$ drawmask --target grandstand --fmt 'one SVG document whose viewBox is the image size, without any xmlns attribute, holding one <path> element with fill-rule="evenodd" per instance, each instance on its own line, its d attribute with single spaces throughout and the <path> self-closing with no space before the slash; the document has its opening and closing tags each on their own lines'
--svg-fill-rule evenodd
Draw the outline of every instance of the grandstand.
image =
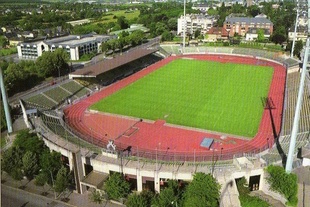
<svg viewBox="0 0 310 207">
<path fill-rule="evenodd" d="M 277 61 L 282 63 L 286 65 L 288 67 L 290 67 L 298 65 L 299 61 L 295 59 L 286 56 L 280 52 L 274 52 L 266 50 L 255 49 L 251 48 L 246 48 L 218 47 L 207 47 L 200 46 L 196 47 L 185 47 L 185 53 L 192 54 L 207 54 L 211 53 L 220 54 L 234 54 L 250 56 L 261 58 L 264 58 Z M 169 53 L 178 55 L 182 53 L 181 47 L 177 45 L 161 45 L 161 48 Z"/>
<path fill-rule="evenodd" d="M 287 75 L 286 88 L 285 102 L 284 109 L 282 126 L 281 135 L 279 138 L 279 146 L 275 145 L 273 146 L 267 154 L 263 155 L 263 158 L 269 163 L 277 162 L 282 160 L 280 153 L 287 154 L 289 147 L 294 117 L 300 80 L 300 73 L 297 71 L 291 71 L 289 70 Z M 302 106 L 299 124 L 299 130 L 296 139 L 295 153 L 297 153 L 297 149 L 305 146 L 309 143 L 310 139 L 310 103 L 308 87 L 305 85 L 304 92 L 303 102 Z M 284 152 L 279 152 L 279 147 L 283 151 Z"/>
<path fill-rule="evenodd" d="M 23 99 L 27 106 L 42 109 L 44 110 L 49 109 L 54 109 L 64 103 L 69 99 L 70 99 L 72 103 L 73 101 L 81 98 L 86 96 L 88 96 L 86 95 L 93 91 L 89 88 L 73 80 L 68 80 L 63 83 L 47 88 L 41 91 L 39 91 L 24 98 Z M 88 82 L 88 86 L 90 87 L 90 85 Z"/>
</svg>

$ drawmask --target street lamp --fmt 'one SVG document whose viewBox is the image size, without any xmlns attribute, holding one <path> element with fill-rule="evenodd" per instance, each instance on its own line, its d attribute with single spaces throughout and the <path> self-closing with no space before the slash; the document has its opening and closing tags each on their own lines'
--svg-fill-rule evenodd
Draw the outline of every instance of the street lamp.
<svg viewBox="0 0 310 207">
<path fill-rule="evenodd" d="M 54 181 L 53 177 L 52 172 L 50 169 L 49 171 L 51 175 L 53 188 L 54 194 L 55 199 L 57 199 L 57 195 L 56 194 Z"/>
</svg>

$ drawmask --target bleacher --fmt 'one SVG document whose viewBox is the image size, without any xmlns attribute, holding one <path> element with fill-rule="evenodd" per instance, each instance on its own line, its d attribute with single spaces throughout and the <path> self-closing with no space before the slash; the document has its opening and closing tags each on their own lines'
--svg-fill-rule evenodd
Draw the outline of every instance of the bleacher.
<svg viewBox="0 0 310 207">
<path fill-rule="evenodd" d="M 285 106 L 284 113 L 282 131 L 281 135 L 288 135 L 290 134 L 292 129 L 295 112 L 300 81 L 300 74 L 299 72 L 295 72 L 293 73 L 288 73 L 287 78 L 287 83 Z M 310 99 L 308 98 L 309 94 L 308 87 L 306 86 L 305 85 L 304 92 L 303 102 L 300 115 L 299 128 L 299 132 L 305 132 L 310 131 Z"/>
<path fill-rule="evenodd" d="M 44 125 L 47 129 L 51 131 L 55 134 L 59 136 L 59 138 L 61 138 L 67 141 L 75 144 L 78 146 L 82 147 L 95 151 L 100 152 L 100 149 L 97 147 L 77 137 L 71 132 L 68 129 L 65 125 L 60 119 L 56 117 L 57 115 L 51 111 L 51 114 L 47 111 L 39 115 Z M 40 130 L 44 130 L 44 128 L 43 128 Z M 43 133 L 44 135 L 44 132 L 40 132 Z"/>
<path fill-rule="evenodd" d="M 281 135 L 279 138 L 279 142 L 282 150 L 287 155 L 290 143 L 291 134 L 291 130 L 292 130 L 298 93 L 300 81 L 300 72 L 287 73 L 287 78 L 285 102 L 283 117 L 283 121 Z M 303 101 L 300 114 L 299 127 L 298 136 L 297 134 L 296 140 L 295 153 L 297 153 L 297 149 L 305 146 L 309 143 L 310 139 L 310 99 L 308 98 L 309 94 L 308 88 L 306 85 L 304 89 L 304 94 Z M 274 145 L 272 149 L 265 155 L 262 157 L 269 163 L 276 162 L 281 160 L 281 157 L 279 153 L 276 145 Z"/>
<path fill-rule="evenodd" d="M 160 60 L 164 58 L 163 57 L 159 55 L 155 54 L 151 54 L 151 55 L 144 56 L 144 57 L 128 63 L 122 66 L 121 66 L 97 76 L 98 83 L 104 86 L 106 86 L 112 84 L 112 83 L 122 79 L 129 76 L 134 73 L 139 71 Z"/>
<path fill-rule="evenodd" d="M 59 103 L 63 102 L 66 98 L 71 96 L 71 94 L 59 87 L 55 87 L 55 88 L 48 90 L 42 93 L 51 99 L 57 102 L 58 103 Z"/>
<path fill-rule="evenodd" d="M 51 87 L 53 88 L 48 88 L 24 99 L 26 105 L 40 109 L 53 109 L 57 107 L 68 99 L 70 98 L 72 101 L 87 95 L 91 90 L 83 85 L 72 80 L 70 80 L 58 85 Z"/>
<path fill-rule="evenodd" d="M 60 85 L 60 87 L 68 91 L 71 95 L 73 99 L 80 98 L 84 96 L 86 96 L 84 95 L 90 92 L 90 89 L 87 88 L 75 81 L 71 81 L 69 82 L 68 82 L 64 84 Z"/>
<path fill-rule="evenodd" d="M 274 145 L 267 154 L 263 155 L 262 158 L 269 163 L 272 163 L 277 162 L 281 160 L 281 157 L 279 153 L 278 149 L 276 145 Z M 309 132 L 305 132 L 303 133 L 299 133 L 296 138 L 295 153 L 297 153 L 298 148 L 302 147 L 308 144 L 309 142 L 310 137 L 310 133 Z M 286 136 L 281 136 L 279 139 L 280 146 L 283 151 L 285 155 L 287 155 L 289 150 L 290 142 L 291 135 L 284 135 Z"/>
<path fill-rule="evenodd" d="M 51 109 L 57 105 L 57 103 L 55 101 L 51 100 L 45 96 L 41 94 L 37 94 L 37 95 L 32 96 L 27 99 L 24 100 L 27 106 L 33 107 L 41 109 Z"/>
</svg>

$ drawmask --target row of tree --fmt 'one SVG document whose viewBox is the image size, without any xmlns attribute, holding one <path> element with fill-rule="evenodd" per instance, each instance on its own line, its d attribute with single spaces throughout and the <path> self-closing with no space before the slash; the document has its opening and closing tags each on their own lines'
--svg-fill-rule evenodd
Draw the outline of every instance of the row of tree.
<svg viewBox="0 0 310 207">
<path fill-rule="evenodd" d="M 69 59 L 69 55 L 65 50 L 61 49 L 57 49 L 53 52 L 45 52 L 35 61 L 22 61 L 18 63 L 4 61 L 0 62 L 0 66 L 3 70 L 5 86 L 7 90 L 9 97 L 23 90 L 27 90 L 36 85 L 42 81 L 46 78 L 52 76 L 57 77 L 68 73 L 69 69 L 69 66 L 67 62 Z"/>
<path fill-rule="evenodd" d="M 72 176 L 67 167 L 62 163 L 61 158 L 61 154 L 57 152 L 51 152 L 45 145 L 42 139 L 39 139 L 35 133 L 30 133 L 29 130 L 22 130 L 17 134 L 12 146 L 5 151 L 2 156 L 1 163 L 1 172 L 4 171 L 16 180 L 22 180 L 25 176 L 29 181 L 35 178 L 35 184 L 42 186 L 48 184 L 54 188 L 55 192 L 62 193 L 72 182 Z"/>
<path fill-rule="evenodd" d="M 131 33 L 126 32 L 124 31 L 120 34 L 118 35 L 118 39 L 112 39 L 102 44 L 101 47 L 103 53 L 106 53 L 111 50 L 113 51 L 113 54 L 116 50 L 120 50 L 120 53 L 126 47 L 134 47 L 138 45 L 142 44 L 145 39 L 144 31 L 143 33 L 141 30 L 138 30 Z"/>
<path fill-rule="evenodd" d="M 193 180 L 187 185 L 184 184 L 175 180 L 169 180 L 166 188 L 162 189 L 159 193 L 154 193 L 148 189 L 138 193 L 136 192 L 131 193 L 130 189 L 130 185 L 120 173 L 113 173 L 105 183 L 103 188 L 106 194 L 106 196 L 99 191 L 94 192 L 91 196 L 92 201 L 99 203 L 102 203 L 104 199 L 109 199 L 118 200 L 122 198 L 127 198 L 126 206 L 131 207 L 151 207 L 149 206 L 158 207 L 173 207 L 177 206 L 182 207 L 182 206 L 191 207 L 215 207 L 219 206 L 220 198 L 220 186 L 216 180 L 212 175 L 199 172 L 195 174 Z"/>
</svg>

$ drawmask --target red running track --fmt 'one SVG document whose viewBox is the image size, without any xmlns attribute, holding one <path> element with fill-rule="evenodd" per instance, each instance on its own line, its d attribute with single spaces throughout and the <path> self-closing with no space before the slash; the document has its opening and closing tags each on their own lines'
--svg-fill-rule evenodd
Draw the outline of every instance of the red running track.
<svg viewBox="0 0 310 207">
<path fill-rule="evenodd" d="M 285 87 L 286 71 L 284 67 L 280 64 L 264 60 L 258 60 L 252 57 L 233 56 L 225 55 L 186 55 L 182 56 L 172 56 L 154 64 L 143 70 L 106 88 L 75 104 L 65 109 L 66 122 L 74 129 L 81 134 L 83 139 L 87 141 L 92 142 L 101 147 L 106 147 L 108 140 L 113 140 L 118 149 L 125 149 L 129 146 L 132 146 L 132 151 L 140 155 L 155 158 L 153 155 L 162 154 L 177 154 L 180 159 L 184 160 L 184 156 L 192 157 L 207 156 L 211 157 L 214 156 L 214 151 L 221 152 L 221 157 L 228 159 L 232 158 L 233 155 L 243 153 L 256 153 L 268 146 L 272 146 L 274 142 L 272 125 L 269 110 L 264 110 L 258 133 L 252 140 L 241 139 L 233 136 L 193 129 L 166 124 L 164 120 L 150 121 L 142 121 L 135 119 L 106 114 L 94 113 L 88 111 L 88 106 L 119 90 L 177 58 L 184 57 L 222 62 L 230 62 L 257 65 L 266 65 L 274 68 L 274 73 L 268 96 L 271 97 L 275 107 L 272 112 L 276 134 L 279 134 L 281 125 L 284 93 Z M 215 140 L 211 150 L 199 146 L 204 137 L 211 137 Z"/>
</svg>

